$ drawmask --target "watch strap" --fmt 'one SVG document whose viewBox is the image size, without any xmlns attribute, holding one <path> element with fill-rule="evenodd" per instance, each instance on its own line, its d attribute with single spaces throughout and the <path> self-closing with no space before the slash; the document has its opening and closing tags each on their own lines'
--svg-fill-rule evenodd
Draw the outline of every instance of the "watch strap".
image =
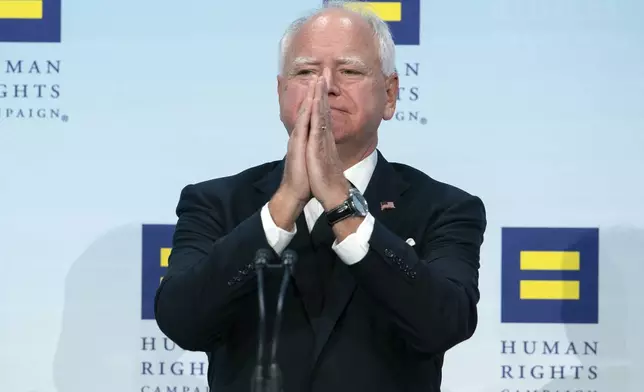
<svg viewBox="0 0 644 392">
<path fill-rule="evenodd" d="M 329 225 L 334 225 L 334 224 L 356 214 L 351 205 L 350 197 L 342 203 L 340 205 L 325 213 L 327 221 L 328 221 Z"/>
</svg>

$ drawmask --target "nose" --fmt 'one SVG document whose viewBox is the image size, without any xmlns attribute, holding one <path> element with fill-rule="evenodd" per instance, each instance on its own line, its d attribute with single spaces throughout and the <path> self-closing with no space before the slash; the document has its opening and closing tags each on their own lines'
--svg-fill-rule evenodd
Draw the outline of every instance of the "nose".
<svg viewBox="0 0 644 392">
<path fill-rule="evenodd" d="M 333 72 L 328 68 L 324 68 L 323 75 L 325 79 L 326 80 L 328 93 L 334 95 L 338 95 L 340 90 L 339 89 L 333 76 Z"/>
</svg>

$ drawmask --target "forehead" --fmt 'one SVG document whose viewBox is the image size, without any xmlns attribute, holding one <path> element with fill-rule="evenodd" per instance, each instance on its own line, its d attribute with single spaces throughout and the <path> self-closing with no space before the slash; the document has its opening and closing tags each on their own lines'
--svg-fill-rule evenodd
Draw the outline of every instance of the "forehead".
<svg viewBox="0 0 644 392">
<path fill-rule="evenodd" d="M 368 23 L 358 15 L 354 15 L 342 10 L 334 10 L 317 15 L 305 23 L 293 37 L 289 50 L 290 58 L 303 57 L 317 58 L 328 57 L 345 57 L 349 56 L 362 58 L 367 62 L 378 61 L 378 50 L 373 33 Z"/>
</svg>

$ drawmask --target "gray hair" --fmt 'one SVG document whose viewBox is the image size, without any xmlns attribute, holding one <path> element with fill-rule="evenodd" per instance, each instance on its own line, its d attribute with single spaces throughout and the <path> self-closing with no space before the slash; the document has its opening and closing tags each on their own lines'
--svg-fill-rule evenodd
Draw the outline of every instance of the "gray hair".
<svg viewBox="0 0 644 392">
<path fill-rule="evenodd" d="M 283 74 L 285 67 L 285 62 L 288 50 L 293 37 L 307 21 L 316 16 L 324 10 L 332 8 L 341 8 L 360 16 L 367 22 L 373 31 L 374 37 L 379 48 L 379 55 L 382 71 L 385 76 L 390 76 L 396 72 L 395 65 L 395 46 L 391 32 L 386 22 L 367 9 L 359 11 L 354 11 L 343 6 L 351 1 L 339 1 L 329 0 L 329 2 L 311 12 L 306 16 L 297 19 L 291 23 L 280 40 L 279 47 L 279 72 Z"/>
</svg>

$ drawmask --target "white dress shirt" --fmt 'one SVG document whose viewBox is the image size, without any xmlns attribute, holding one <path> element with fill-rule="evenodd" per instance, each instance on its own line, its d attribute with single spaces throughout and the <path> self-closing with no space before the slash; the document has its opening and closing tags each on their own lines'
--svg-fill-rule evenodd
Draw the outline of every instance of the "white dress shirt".
<svg viewBox="0 0 644 392">
<path fill-rule="evenodd" d="M 374 219 L 369 212 L 356 231 L 349 235 L 341 242 L 334 241 L 332 248 L 343 262 L 349 265 L 356 263 L 364 258 L 369 249 L 369 240 L 373 231 Z M 261 210 L 261 219 L 268 243 L 278 255 L 283 252 L 297 232 L 297 225 L 291 233 L 282 229 L 275 224 L 270 214 L 267 203 Z M 375 149 L 370 155 L 344 172 L 345 176 L 363 195 L 375 169 L 377 161 L 377 152 Z M 313 198 L 307 204 L 303 210 L 308 228 L 310 233 L 317 220 L 324 211 L 323 207 L 317 199 Z"/>
</svg>

